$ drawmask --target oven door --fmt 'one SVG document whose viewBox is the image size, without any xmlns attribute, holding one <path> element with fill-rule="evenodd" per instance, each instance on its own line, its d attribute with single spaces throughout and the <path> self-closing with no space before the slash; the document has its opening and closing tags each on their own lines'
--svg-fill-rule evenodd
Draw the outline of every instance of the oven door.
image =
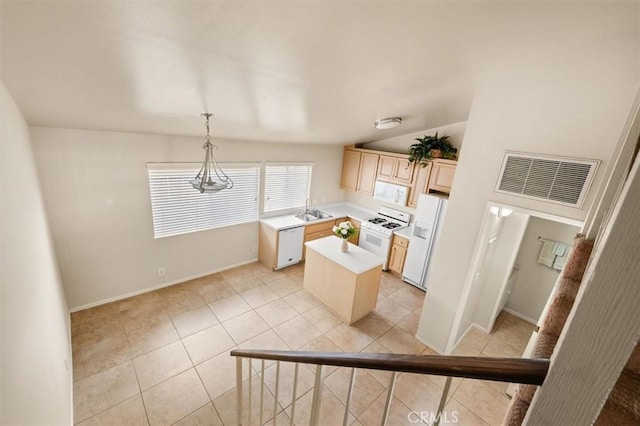
<svg viewBox="0 0 640 426">
<path fill-rule="evenodd" d="M 391 236 L 389 235 L 382 234 L 366 227 L 361 227 L 358 246 L 381 257 L 384 261 L 383 270 L 388 270 L 388 258 L 391 242 Z"/>
</svg>

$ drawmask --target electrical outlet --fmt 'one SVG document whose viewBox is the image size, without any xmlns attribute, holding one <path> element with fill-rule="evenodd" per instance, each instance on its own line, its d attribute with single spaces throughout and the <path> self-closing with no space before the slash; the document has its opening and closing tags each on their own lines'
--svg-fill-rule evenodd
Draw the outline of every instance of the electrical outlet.
<svg viewBox="0 0 640 426">
<path fill-rule="evenodd" d="M 163 267 L 159 267 L 158 270 L 158 276 L 161 277 L 165 275 L 165 268 Z"/>
</svg>

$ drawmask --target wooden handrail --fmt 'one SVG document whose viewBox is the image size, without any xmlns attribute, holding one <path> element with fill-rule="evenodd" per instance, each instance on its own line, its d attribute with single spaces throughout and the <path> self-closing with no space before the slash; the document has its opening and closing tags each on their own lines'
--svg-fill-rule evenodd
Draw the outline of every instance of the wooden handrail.
<svg viewBox="0 0 640 426">
<path fill-rule="evenodd" d="M 545 379 L 549 366 L 549 359 L 504 358 L 448 356 L 363 353 L 321 352 L 286 351 L 272 350 L 250 350 L 236 349 L 231 351 L 230 356 L 249 358 L 323 365 L 427 374 L 514 383 L 541 385 Z"/>
</svg>

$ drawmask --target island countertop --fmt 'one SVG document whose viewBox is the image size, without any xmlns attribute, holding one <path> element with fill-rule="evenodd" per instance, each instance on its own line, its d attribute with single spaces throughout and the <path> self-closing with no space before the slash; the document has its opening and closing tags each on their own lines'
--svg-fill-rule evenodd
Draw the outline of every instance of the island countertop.
<svg viewBox="0 0 640 426">
<path fill-rule="evenodd" d="M 348 252 L 340 252 L 341 239 L 334 236 L 327 237 L 315 240 L 305 243 L 307 248 L 313 250 L 345 268 L 350 271 L 356 274 L 361 274 L 374 268 L 382 266 L 384 262 L 382 258 L 372 253 L 353 244 L 348 243 Z"/>
</svg>

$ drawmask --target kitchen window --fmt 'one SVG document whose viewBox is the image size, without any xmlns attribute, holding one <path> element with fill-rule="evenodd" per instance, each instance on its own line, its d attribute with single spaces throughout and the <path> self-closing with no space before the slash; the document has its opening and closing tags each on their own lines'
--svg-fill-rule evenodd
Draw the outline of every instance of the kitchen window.
<svg viewBox="0 0 640 426">
<path fill-rule="evenodd" d="M 259 198 L 260 164 L 220 164 L 224 171 L 234 182 L 233 188 L 214 193 L 200 193 L 189 184 L 200 168 L 201 164 L 169 163 L 147 163 L 154 233 L 155 239 L 255 221 L 259 218 Z"/>
<path fill-rule="evenodd" d="M 312 164 L 306 163 L 268 163 L 265 167 L 265 183 L 264 212 L 270 212 L 280 210 L 298 208 L 304 207 L 306 201 L 309 197 L 312 173 Z"/>
</svg>

